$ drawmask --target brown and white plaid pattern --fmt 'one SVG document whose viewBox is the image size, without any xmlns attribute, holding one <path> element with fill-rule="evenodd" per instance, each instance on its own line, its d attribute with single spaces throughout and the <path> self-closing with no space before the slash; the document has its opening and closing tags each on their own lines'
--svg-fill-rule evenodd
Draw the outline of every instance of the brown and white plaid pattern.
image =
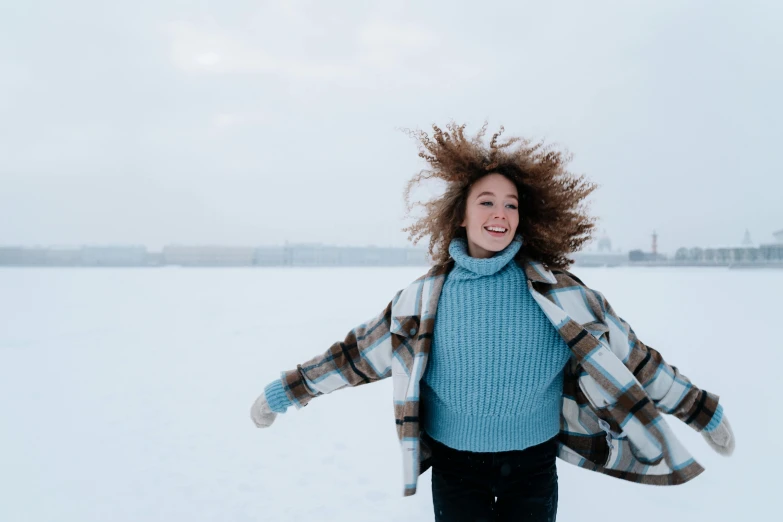
<svg viewBox="0 0 783 522">
<path fill-rule="evenodd" d="M 578 466 L 630 481 L 646 484 L 667 485 L 682 484 L 704 471 L 673 434 L 660 413 L 672 414 L 700 432 L 709 422 L 718 404 L 718 397 L 696 387 L 674 367 L 667 364 L 656 350 L 643 344 L 625 321 L 616 314 L 602 294 L 585 286 L 578 278 L 563 270 L 551 271 L 536 261 L 517 261 L 527 274 L 529 291 L 570 348 L 574 356 L 566 369 L 562 407 L 559 458 Z M 429 468 L 430 449 L 420 440 L 419 411 L 419 385 L 429 357 L 439 296 L 452 263 L 433 268 L 396 295 L 380 314 L 351 330 L 343 341 L 334 343 L 327 351 L 283 374 L 286 392 L 297 408 L 303 407 L 314 397 L 348 386 L 358 386 L 392 376 L 394 409 L 398 436 L 403 450 L 404 496 L 415 494 L 418 476 Z"/>
</svg>

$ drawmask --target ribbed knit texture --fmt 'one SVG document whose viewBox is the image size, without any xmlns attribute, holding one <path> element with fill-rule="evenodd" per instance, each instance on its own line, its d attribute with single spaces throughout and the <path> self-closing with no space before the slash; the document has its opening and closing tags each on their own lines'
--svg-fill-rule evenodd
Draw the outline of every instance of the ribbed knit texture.
<svg viewBox="0 0 783 522">
<path fill-rule="evenodd" d="M 288 407 L 294 405 L 285 392 L 282 381 L 281 379 L 277 379 L 265 387 L 264 392 L 267 402 L 273 412 L 280 413 L 285 413 Z"/>
<path fill-rule="evenodd" d="M 709 423 L 705 427 L 703 431 L 710 432 L 717 428 L 721 422 L 723 417 L 723 408 L 719 403 L 712 418 Z"/>
<path fill-rule="evenodd" d="M 432 349 L 421 387 L 422 427 L 433 438 L 455 449 L 478 452 L 493 452 L 524 449 L 552 438 L 559 433 L 564 367 L 572 353 L 530 294 L 525 273 L 512 259 L 521 247 L 521 238 L 517 237 L 508 247 L 491 258 L 481 259 L 469 257 L 465 240 L 455 238 L 448 249 L 456 264 L 444 283 L 437 310 Z"/>
</svg>

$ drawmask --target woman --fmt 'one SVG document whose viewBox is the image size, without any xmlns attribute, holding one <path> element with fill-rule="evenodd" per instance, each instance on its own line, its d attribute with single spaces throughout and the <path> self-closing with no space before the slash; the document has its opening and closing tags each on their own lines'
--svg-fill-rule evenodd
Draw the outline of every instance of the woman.
<svg viewBox="0 0 783 522">
<path fill-rule="evenodd" d="M 499 143 L 502 127 L 485 146 L 486 123 L 474 138 L 465 138 L 465 126 L 449 125 L 446 132 L 435 126 L 433 136 L 419 131 L 420 155 L 431 166 L 410 180 L 405 195 L 409 210 L 411 189 L 426 178 L 446 181 L 445 194 L 423 205 L 426 214 L 407 229 L 413 242 L 430 235 L 429 253 L 435 263 L 430 272 L 399 292 L 378 316 L 353 329 L 344 340 L 268 385 L 250 410 L 257 427 L 267 427 L 291 405 L 302 408 L 314 397 L 348 386 L 357 386 L 392 376 L 397 429 L 404 455 L 405 495 L 414 495 L 418 476 L 431 466 L 435 521 L 488 520 L 555 520 L 557 505 L 556 457 L 585 468 L 638 483 L 668 485 L 684 483 L 704 471 L 671 432 L 660 413 L 670 413 L 702 433 L 711 446 L 724 456 L 733 453 L 734 438 L 717 396 L 696 387 L 654 349 L 643 344 L 598 291 L 589 288 L 566 270 L 572 261 L 567 257 L 589 239 L 594 223 L 581 209 L 585 199 L 596 187 L 564 169 L 569 158 L 557 151 L 516 137 Z"/>
</svg>

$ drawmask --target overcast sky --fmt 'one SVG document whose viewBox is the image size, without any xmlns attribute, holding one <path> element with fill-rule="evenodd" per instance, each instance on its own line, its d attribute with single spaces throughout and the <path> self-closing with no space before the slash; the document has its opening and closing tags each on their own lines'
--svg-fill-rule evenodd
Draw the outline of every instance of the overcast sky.
<svg viewBox="0 0 783 522">
<path fill-rule="evenodd" d="M 783 137 L 783 4 L 775 1 L 457 2 L 144 1 L 119 3 L 94 0 L 63 1 L 4 2 L 0 10 L 0 245 L 142 244 L 156 250 L 169 243 L 248 245 L 317 242 L 351 245 L 406 245 L 403 193 L 405 181 L 423 167 L 414 142 L 399 128 L 428 128 L 432 123 L 465 122 L 472 133 L 487 119 L 491 129 L 503 124 L 509 133 L 560 143 L 574 154 L 573 170 L 600 184 L 590 207 L 617 249 L 650 248 L 650 234 L 657 229 L 660 251 L 672 252 L 679 246 L 720 246 L 740 243 L 747 227 L 755 244 L 772 241 L 771 233 L 783 228 L 783 170 L 779 154 Z"/>
</svg>

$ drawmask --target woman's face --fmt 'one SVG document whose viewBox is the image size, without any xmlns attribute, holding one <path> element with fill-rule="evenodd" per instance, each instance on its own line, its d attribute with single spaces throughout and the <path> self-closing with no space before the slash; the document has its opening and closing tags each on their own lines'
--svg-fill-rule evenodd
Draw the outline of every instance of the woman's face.
<svg viewBox="0 0 783 522">
<path fill-rule="evenodd" d="M 507 247 L 514 238 L 519 221 L 518 200 L 518 192 L 516 186 L 507 178 L 499 174 L 490 174 L 480 179 L 472 186 L 467 199 L 465 213 L 465 218 L 461 225 L 466 228 L 469 256 L 477 258 L 488 258 Z"/>
</svg>

